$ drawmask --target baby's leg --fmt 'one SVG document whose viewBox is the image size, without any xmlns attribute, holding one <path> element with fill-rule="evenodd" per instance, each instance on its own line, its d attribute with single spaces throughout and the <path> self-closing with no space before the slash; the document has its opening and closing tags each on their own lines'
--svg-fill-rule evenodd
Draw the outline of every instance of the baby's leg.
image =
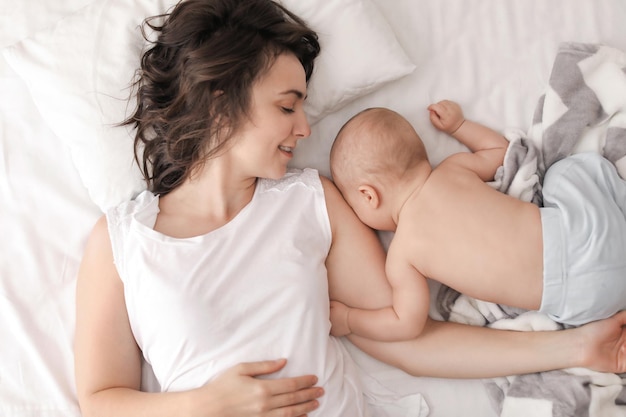
<svg viewBox="0 0 626 417">
<path fill-rule="evenodd" d="M 547 171 L 543 189 L 545 206 L 557 208 L 560 215 L 560 233 L 552 233 L 551 236 L 560 236 L 563 250 L 562 263 L 546 262 L 544 297 L 540 310 L 561 323 L 577 325 L 611 316 L 626 306 L 626 181 L 620 178 L 614 165 L 597 153 L 585 153 L 574 155 L 556 163 Z"/>
<path fill-rule="evenodd" d="M 626 181 L 620 177 L 614 164 L 607 159 L 594 153 L 581 155 L 579 157 L 584 158 L 588 173 L 595 181 L 600 191 L 606 196 L 610 196 L 626 218 Z"/>
</svg>

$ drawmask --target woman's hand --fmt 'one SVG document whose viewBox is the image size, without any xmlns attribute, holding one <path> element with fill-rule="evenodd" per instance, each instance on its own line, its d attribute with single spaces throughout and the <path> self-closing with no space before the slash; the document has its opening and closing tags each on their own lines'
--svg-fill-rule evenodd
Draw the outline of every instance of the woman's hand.
<svg viewBox="0 0 626 417">
<path fill-rule="evenodd" d="M 193 405 L 193 409 L 200 411 L 192 415 L 205 417 L 211 415 L 242 417 L 247 416 L 264 417 L 281 416 L 279 417 L 302 416 L 318 408 L 319 404 L 317 400 L 324 392 L 322 388 L 313 386 L 317 383 L 317 377 L 313 375 L 308 375 L 289 378 L 275 379 L 258 379 L 257 376 L 275 373 L 284 367 L 287 361 L 283 359 L 278 360 L 244 363 L 239 364 L 227 370 L 205 386 L 196 390 L 195 394 L 199 401 Z M 212 409 L 215 413 L 205 412 Z"/>
<path fill-rule="evenodd" d="M 340 302 L 336 301 L 330 301 L 330 318 L 332 326 L 331 329 L 331 335 L 338 337 L 344 336 L 350 334 L 351 332 L 348 321 L 348 316 L 350 308 L 344 304 Z"/>
<path fill-rule="evenodd" d="M 455 102 L 447 100 L 444 100 L 434 104 L 431 104 L 428 108 L 430 115 L 430 121 L 435 128 L 443 132 L 453 135 L 465 121 L 461 107 Z"/>
<path fill-rule="evenodd" d="M 581 366 L 587 367 L 598 371 L 605 372 L 622 373 L 626 372 L 626 311 L 623 311 L 610 318 L 603 320 L 591 323 L 576 329 L 582 335 L 581 358 Z"/>
</svg>

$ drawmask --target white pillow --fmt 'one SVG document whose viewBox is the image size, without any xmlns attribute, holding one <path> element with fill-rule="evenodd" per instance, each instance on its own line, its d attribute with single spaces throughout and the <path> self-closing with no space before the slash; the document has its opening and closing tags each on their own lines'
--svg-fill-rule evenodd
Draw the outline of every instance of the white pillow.
<svg viewBox="0 0 626 417">
<path fill-rule="evenodd" d="M 314 72 L 308 87 L 308 95 L 305 107 L 310 123 L 314 124 L 326 115 L 340 108 L 347 103 L 413 71 L 415 67 L 398 42 L 392 29 L 373 3 L 369 0 L 282 0 L 282 4 L 306 21 L 309 26 L 317 32 L 322 51 L 315 64 Z"/>
<path fill-rule="evenodd" d="M 128 87 L 139 62 L 139 57 L 144 44 L 139 28 L 144 18 L 167 11 L 176 0 L 104 0 L 95 2 L 59 21 L 55 26 L 4 50 L 5 59 L 27 84 L 37 106 L 48 125 L 70 148 L 75 165 L 93 201 L 103 210 L 132 198 L 146 186 L 133 159 L 133 129 L 114 126 L 134 110 L 134 102 L 128 102 Z M 384 84 L 408 74 L 415 68 L 398 43 L 392 30 L 370 0 L 282 0 L 283 4 L 300 16 L 318 33 L 322 48 L 309 87 L 306 109 L 311 124 L 356 98 L 373 91 Z"/>
</svg>

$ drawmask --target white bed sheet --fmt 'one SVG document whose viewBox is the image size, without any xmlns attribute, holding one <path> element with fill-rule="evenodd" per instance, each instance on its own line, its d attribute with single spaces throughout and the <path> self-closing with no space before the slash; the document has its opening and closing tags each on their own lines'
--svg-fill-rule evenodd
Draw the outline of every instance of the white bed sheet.
<svg viewBox="0 0 626 417">
<path fill-rule="evenodd" d="M 14 72 L 0 59 L 0 253 L 0 416 L 39 417 L 80 417 L 75 397 L 72 358 L 74 311 L 74 283 L 83 246 L 92 224 L 100 214 L 80 180 L 66 147 L 44 124 L 25 86 Z M 556 49 L 560 41 L 603 43 L 626 50 L 626 3 L 621 0 L 443 0 L 376 0 L 377 5 L 393 26 L 399 40 L 417 67 L 414 73 L 348 105 L 338 112 L 328 116 L 314 126 L 312 137 L 301 144 L 293 165 L 314 167 L 328 175 L 328 153 L 332 139 L 343 122 L 354 113 L 368 106 L 387 106 L 404 114 L 421 134 L 435 164 L 452 152 L 463 149 L 455 141 L 437 133 L 428 123 L 426 104 L 447 97 L 463 104 L 467 116 L 501 130 L 512 127 L 528 129 L 537 100 L 545 87 Z M 385 386 L 401 392 L 418 391 L 423 393 L 429 405 L 431 416 L 494 416 L 481 381 L 411 378 L 354 350 L 355 357 L 362 368 Z M 53 23 L 59 18 L 91 2 L 87 0 L 22 0 L 18 3 L 10 0 L 0 0 L 0 46 L 8 45 Z"/>
<path fill-rule="evenodd" d="M 69 156 L 69 152 L 44 124 L 25 86 L 0 57 L 0 134 L 2 138 L 0 149 L 0 286 L 0 416 L 41 417 L 80 416 L 74 392 L 72 347 L 74 316 L 74 285 L 78 264 L 87 233 L 99 213 L 90 201 Z M 34 2 L 15 3 L 2 0 L 0 7 L 0 45 L 7 45 L 47 25 L 68 11 L 74 10 L 87 2 L 78 0 L 44 7 L 34 7 Z"/>
</svg>

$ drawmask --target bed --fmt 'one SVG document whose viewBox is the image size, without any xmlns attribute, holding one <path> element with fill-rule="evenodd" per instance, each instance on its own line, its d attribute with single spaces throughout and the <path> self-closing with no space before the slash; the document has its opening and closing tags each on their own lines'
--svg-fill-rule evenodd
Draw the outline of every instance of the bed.
<svg viewBox="0 0 626 417">
<path fill-rule="evenodd" d="M 162 0 L 20 0 L 0 0 L 0 139 L 0 417 L 80 417 L 74 387 L 72 346 L 74 318 L 74 286 L 81 254 L 92 225 L 106 207 L 136 194 L 143 186 L 133 165 L 127 130 L 111 126 L 127 111 L 122 97 L 142 45 L 136 28 L 144 16 L 165 10 L 173 3 Z M 506 133 L 514 141 L 538 129 L 537 105 L 547 103 L 559 55 L 568 48 L 610 52 L 612 69 L 598 73 L 599 84 L 608 85 L 616 114 L 602 126 L 625 130 L 624 103 L 615 100 L 626 97 L 624 53 L 626 49 L 626 4 L 623 0 L 283 0 L 319 32 L 324 50 L 311 83 L 307 108 L 312 127 L 311 137 L 300 144 L 292 164 L 296 167 L 312 167 L 329 176 L 328 153 L 337 130 L 352 115 L 369 106 L 385 106 L 402 113 L 421 134 L 434 165 L 463 147 L 430 127 L 426 105 L 447 97 L 463 104 L 466 116 Z M 373 359 L 347 344 L 370 387 L 393 402 L 374 408 L 379 416 L 407 415 L 440 417 L 461 416 L 626 416 L 625 378 L 578 369 L 488 380 L 460 380 L 412 377 Z M 431 313 L 435 318 L 506 327 L 553 329 L 554 324 L 535 316 L 478 303 L 433 284 Z M 607 136 L 601 131 L 584 146 L 601 149 L 594 138 Z M 514 180 L 505 191 L 520 186 Z M 149 371 L 145 383 L 150 388 Z"/>
</svg>

